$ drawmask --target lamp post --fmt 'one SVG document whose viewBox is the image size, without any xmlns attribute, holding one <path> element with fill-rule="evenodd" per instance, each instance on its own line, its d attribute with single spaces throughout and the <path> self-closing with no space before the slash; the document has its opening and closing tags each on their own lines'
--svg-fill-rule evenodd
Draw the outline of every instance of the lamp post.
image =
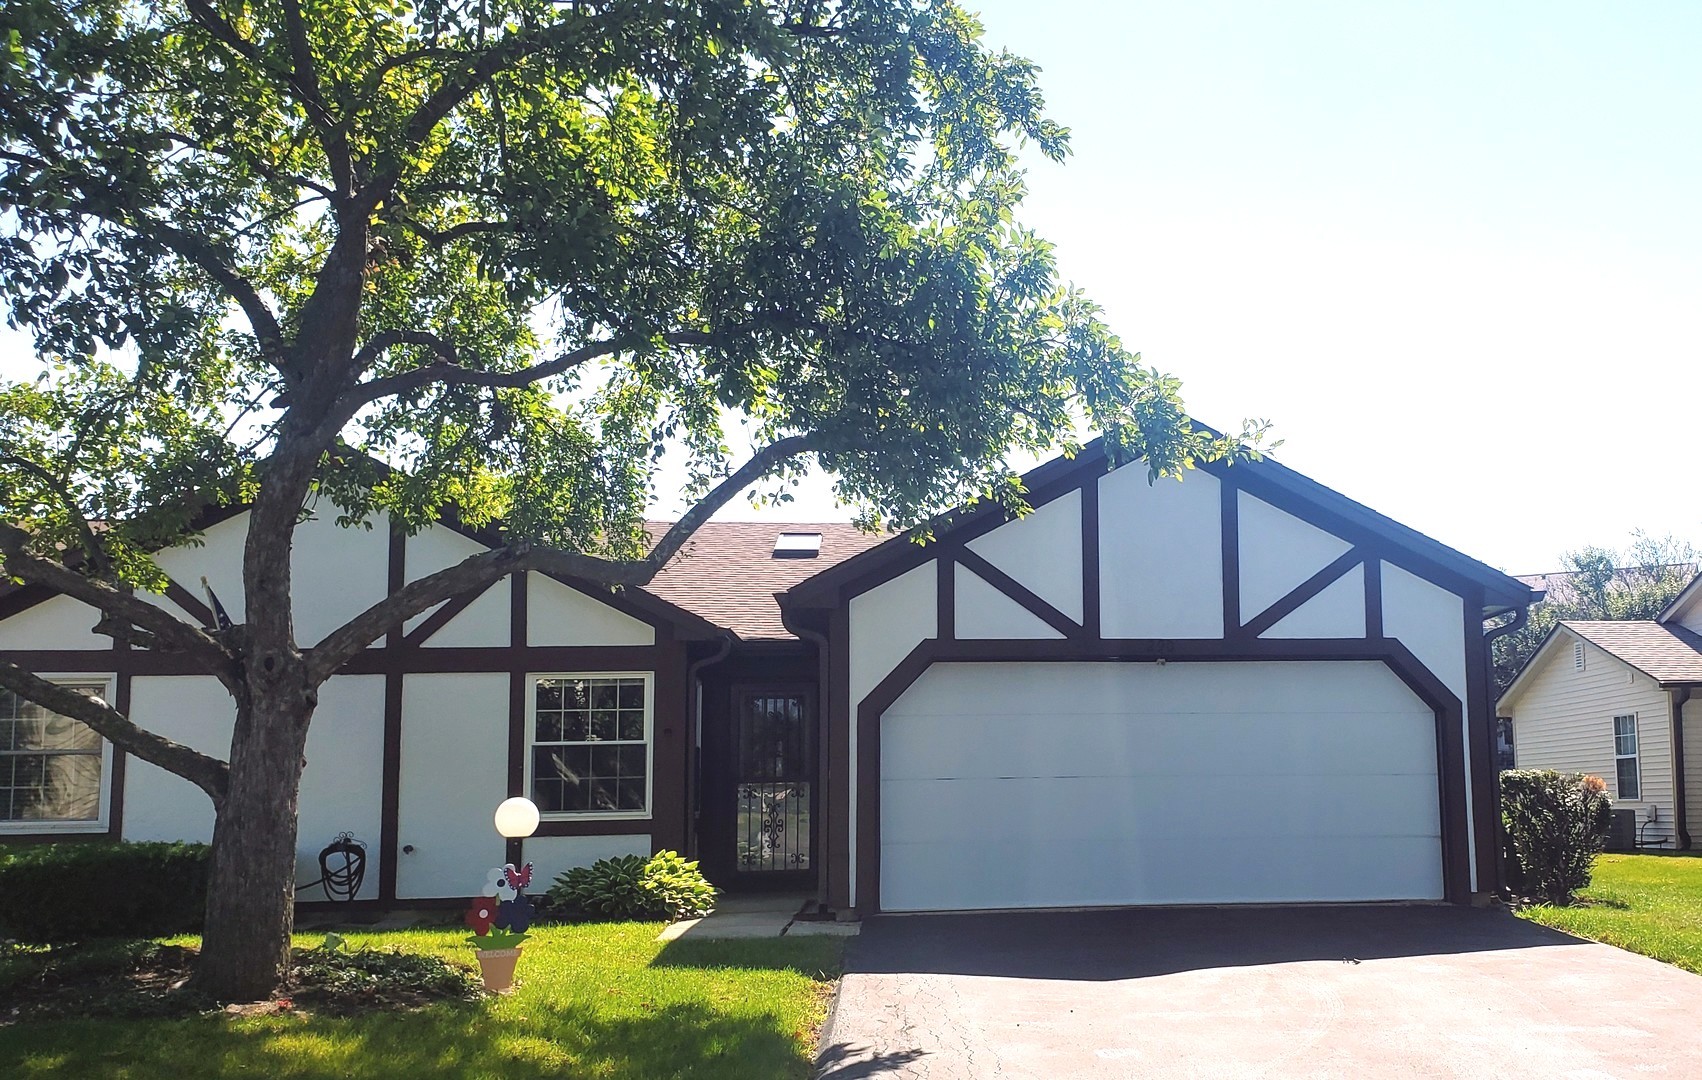
<svg viewBox="0 0 1702 1080">
<path fill-rule="evenodd" d="M 496 809 L 494 816 L 495 829 L 506 839 L 506 860 L 517 865 L 522 861 L 522 840 L 535 832 L 541 820 L 540 811 L 530 799 L 521 796 L 505 799 Z"/>
</svg>

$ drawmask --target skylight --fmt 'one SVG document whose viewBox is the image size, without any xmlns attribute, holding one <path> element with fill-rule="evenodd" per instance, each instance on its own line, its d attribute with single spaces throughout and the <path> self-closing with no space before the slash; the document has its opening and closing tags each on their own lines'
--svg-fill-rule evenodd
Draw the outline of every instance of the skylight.
<svg viewBox="0 0 1702 1080">
<path fill-rule="evenodd" d="M 814 558 L 819 555 L 822 541 L 822 534 L 818 532 L 781 532 L 775 542 L 772 554 L 774 558 Z"/>
</svg>

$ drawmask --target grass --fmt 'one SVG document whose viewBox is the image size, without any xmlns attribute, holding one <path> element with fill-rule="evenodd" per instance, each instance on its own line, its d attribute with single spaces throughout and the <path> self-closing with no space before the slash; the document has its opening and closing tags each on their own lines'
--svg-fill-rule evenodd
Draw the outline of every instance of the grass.
<svg viewBox="0 0 1702 1080">
<path fill-rule="evenodd" d="M 1519 914 L 1550 927 L 1656 958 L 1702 975 L 1702 856 L 1685 854 L 1645 855 L 1603 854 L 1596 862 L 1592 885 L 1580 894 L 1580 902 L 1570 907 L 1534 906 L 1523 909 Z"/>
<path fill-rule="evenodd" d="M 0 1026 L 0 1077 L 193 1078 L 201 1077 L 360 1078 L 396 1077 L 761 1078 L 806 1077 L 832 979 L 838 975 L 842 942 L 829 938 L 656 942 L 659 923 L 601 923 L 537 928 L 524 949 L 518 990 L 511 996 L 344 1018 L 295 1014 L 244 1017 L 196 1016 L 185 1019 L 107 1020 L 71 1019 Z M 471 964 L 464 930 L 421 929 L 344 935 L 354 947 L 395 946 Z M 0 965 L 0 983 L 20 975 L 17 960 Z M 314 948 L 321 935 L 301 934 L 296 944 Z"/>
</svg>

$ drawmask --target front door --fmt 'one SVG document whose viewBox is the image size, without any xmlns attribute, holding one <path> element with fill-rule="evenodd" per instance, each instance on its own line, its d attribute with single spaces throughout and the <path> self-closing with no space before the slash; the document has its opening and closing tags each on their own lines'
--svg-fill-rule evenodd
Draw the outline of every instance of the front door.
<svg viewBox="0 0 1702 1080">
<path fill-rule="evenodd" d="M 734 887 L 800 888 L 815 881 L 816 720 L 814 687 L 783 685 L 737 685 L 732 688 L 730 737 L 731 776 L 714 797 L 723 803 L 713 817 L 723 822 L 719 837 L 709 841 L 721 848 L 709 862 L 721 866 L 726 883 Z"/>
</svg>

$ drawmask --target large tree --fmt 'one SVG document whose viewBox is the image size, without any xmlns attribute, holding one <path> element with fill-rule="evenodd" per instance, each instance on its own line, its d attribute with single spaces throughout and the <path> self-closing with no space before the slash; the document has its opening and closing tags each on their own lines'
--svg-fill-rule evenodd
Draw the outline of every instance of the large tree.
<svg viewBox="0 0 1702 1080">
<path fill-rule="evenodd" d="M 0 661 L 0 685 L 87 723 L 121 749 L 196 782 L 216 806 L 211 885 L 199 979 L 214 994 L 245 998 L 270 992 L 289 962 L 298 782 L 318 688 L 355 654 L 409 616 L 522 569 L 550 570 L 616 588 L 643 585 L 715 509 L 752 489 L 772 494 L 818 464 L 868 520 L 904 527 L 966 498 L 1020 502 L 1012 460 L 1069 446 L 1083 423 L 1164 473 L 1229 446 L 1185 421 L 1175 387 L 1124 349 L 1081 294 L 1058 283 L 1050 247 L 1012 219 L 1025 188 L 1017 153 L 1065 154 L 1065 131 L 1044 116 L 1031 64 L 983 45 L 975 19 L 945 0 L 18 0 L 6 5 L 0 68 L 0 284 L 12 323 L 34 335 L 44 377 L 0 390 L 0 555 L 11 578 L 58 590 L 101 610 L 100 632 L 138 648 L 179 653 L 222 681 L 237 707 L 228 762 L 171 742 L 113 710 Z M 357 524 L 379 513 L 417 529 L 450 504 L 471 524 L 502 524 L 504 545 L 412 583 L 317 642 L 297 642 L 291 618 L 291 534 L 310 500 L 325 496 Z M 138 593 L 164 584 L 147 553 L 191 528 L 205 506 L 251 505 L 243 568 L 245 623 L 225 632 L 183 623 Z M 653 545 L 639 527 L 662 459 L 681 461 L 695 505 Z"/>
</svg>

